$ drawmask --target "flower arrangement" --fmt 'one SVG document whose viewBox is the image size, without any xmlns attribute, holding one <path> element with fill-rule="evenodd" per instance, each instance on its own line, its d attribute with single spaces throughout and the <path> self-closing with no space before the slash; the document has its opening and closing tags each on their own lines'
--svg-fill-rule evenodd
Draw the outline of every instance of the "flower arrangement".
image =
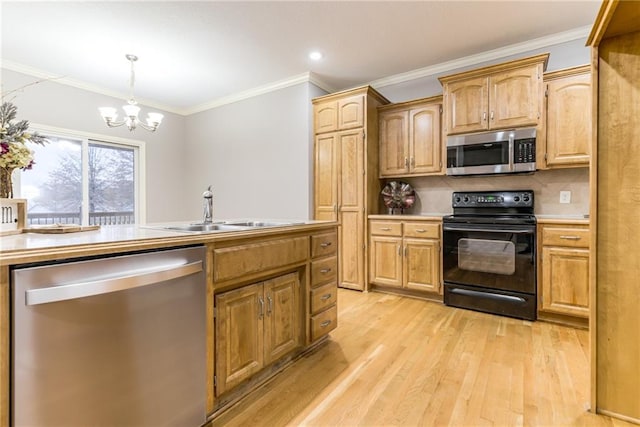
<svg viewBox="0 0 640 427">
<path fill-rule="evenodd" d="M 33 151 L 28 148 L 26 144 L 31 143 L 40 145 L 44 145 L 48 140 L 37 133 L 28 133 L 29 122 L 25 120 L 14 122 L 17 114 L 17 107 L 13 104 L 9 102 L 3 102 L 0 108 L 0 198 L 10 198 L 13 196 L 12 183 L 12 174 L 15 169 L 19 168 L 25 170 L 31 169 L 35 163 L 33 157 Z"/>
</svg>

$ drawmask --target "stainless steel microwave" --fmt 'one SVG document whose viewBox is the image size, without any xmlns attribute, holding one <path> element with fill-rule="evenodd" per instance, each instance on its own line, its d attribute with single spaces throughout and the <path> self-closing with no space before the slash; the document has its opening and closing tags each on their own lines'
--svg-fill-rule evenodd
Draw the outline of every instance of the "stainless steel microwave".
<svg viewBox="0 0 640 427">
<path fill-rule="evenodd" d="M 536 127 L 531 127 L 461 135 L 452 135 L 447 138 L 447 175 L 456 176 L 515 173 L 532 172 L 536 170 Z"/>
</svg>

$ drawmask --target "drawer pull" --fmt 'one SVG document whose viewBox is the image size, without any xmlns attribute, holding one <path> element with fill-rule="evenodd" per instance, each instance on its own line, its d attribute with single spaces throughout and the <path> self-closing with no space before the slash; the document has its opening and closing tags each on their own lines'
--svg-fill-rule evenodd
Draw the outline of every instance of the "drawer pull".
<svg viewBox="0 0 640 427">
<path fill-rule="evenodd" d="M 560 236 L 561 239 L 570 240 L 579 240 L 582 238 L 579 236 L 569 236 L 563 235 L 565 236 Z"/>
<path fill-rule="evenodd" d="M 322 274 L 326 274 L 332 271 L 332 269 L 330 268 L 324 268 L 326 269 L 321 269 L 320 271 Z"/>
<path fill-rule="evenodd" d="M 321 247 L 324 248 L 328 247 L 332 245 L 332 242 L 325 242 L 320 244 Z"/>
<path fill-rule="evenodd" d="M 331 324 L 331 320 L 328 320 L 324 321 L 319 325 L 323 328 L 327 327 L 328 326 Z"/>
<path fill-rule="evenodd" d="M 320 297 L 320 300 L 325 301 L 330 299 L 332 295 L 333 294 L 330 293 L 326 294 Z"/>
<path fill-rule="evenodd" d="M 382 231 L 391 231 L 391 228 L 385 227 L 379 229 Z"/>
<path fill-rule="evenodd" d="M 424 233 L 427 231 L 424 229 L 416 229 L 415 231 L 419 233 Z"/>
</svg>

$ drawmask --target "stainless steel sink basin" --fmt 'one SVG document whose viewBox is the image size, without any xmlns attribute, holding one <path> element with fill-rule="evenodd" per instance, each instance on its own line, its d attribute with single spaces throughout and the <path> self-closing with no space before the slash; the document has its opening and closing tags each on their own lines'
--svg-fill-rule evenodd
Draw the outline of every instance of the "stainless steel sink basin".
<svg viewBox="0 0 640 427">
<path fill-rule="evenodd" d="M 246 227 L 224 224 L 189 224 L 185 225 L 166 226 L 162 228 L 173 231 L 196 232 L 204 232 L 227 231 L 238 231 L 245 230 Z"/>
<path fill-rule="evenodd" d="M 248 227 L 272 227 L 287 226 L 303 224 L 302 222 L 279 222 L 257 221 L 230 221 L 224 223 L 227 225 L 239 226 Z"/>
</svg>

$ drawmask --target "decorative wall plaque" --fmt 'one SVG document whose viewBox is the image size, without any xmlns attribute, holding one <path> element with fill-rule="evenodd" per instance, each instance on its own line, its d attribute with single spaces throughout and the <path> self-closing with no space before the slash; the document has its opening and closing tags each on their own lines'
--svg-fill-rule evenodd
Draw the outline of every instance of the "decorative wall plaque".
<svg viewBox="0 0 640 427">
<path fill-rule="evenodd" d="M 0 198 L 0 236 L 23 233 L 22 232 L 25 227 L 27 207 L 27 199 Z"/>
</svg>

